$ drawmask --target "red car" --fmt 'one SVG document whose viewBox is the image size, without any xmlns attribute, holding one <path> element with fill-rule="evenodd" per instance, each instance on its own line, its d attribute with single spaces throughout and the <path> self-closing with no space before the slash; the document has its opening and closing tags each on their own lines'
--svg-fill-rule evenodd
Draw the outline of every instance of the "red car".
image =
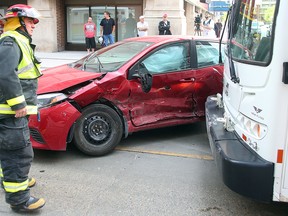
<svg viewBox="0 0 288 216">
<path fill-rule="evenodd" d="M 175 125 L 192 123 L 197 121 L 204 120 L 205 112 L 204 104 L 207 96 L 222 92 L 223 63 L 219 63 L 219 41 L 185 36 L 149 36 L 128 39 L 101 49 L 71 64 L 60 66 L 43 71 L 43 76 L 39 78 L 38 101 L 39 112 L 38 116 L 31 116 L 29 122 L 32 143 L 34 148 L 52 150 L 65 150 L 68 143 L 73 142 L 84 154 L 100 156 L 111 152 L 122 139 L 132 132 Z"/>
</svg>

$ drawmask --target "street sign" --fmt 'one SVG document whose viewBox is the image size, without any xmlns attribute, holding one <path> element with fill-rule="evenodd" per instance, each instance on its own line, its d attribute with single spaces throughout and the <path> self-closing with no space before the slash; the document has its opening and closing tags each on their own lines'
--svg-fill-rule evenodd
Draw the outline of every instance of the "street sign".
<svg viewBox="0 0 288 216">
<path fill-rule="evenodd" d="M 228 1 L 211 1 L 211 3 L 209 5 L 209 11 L 212 12 L 224 12 L 229 10 L 230 4 L 229 5 Z"/>
</svg>

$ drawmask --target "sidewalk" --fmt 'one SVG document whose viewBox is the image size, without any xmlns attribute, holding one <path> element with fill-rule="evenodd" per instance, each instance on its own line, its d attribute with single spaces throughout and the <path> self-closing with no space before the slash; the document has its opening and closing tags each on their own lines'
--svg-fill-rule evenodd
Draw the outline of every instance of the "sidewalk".
<svg viewBox="0 0 288 216">
<path fill-rule="evenodd" d="M 41 69 L 44 69 L 61 65 L 70 63 L 80 59 L 88 54 L 87 53 L 86 51 L 62 51 L 60 52 L 51 52 L 53 53 L 45 52 L 35 52 L 35 56 L 41 60 Z"/>
</svg>

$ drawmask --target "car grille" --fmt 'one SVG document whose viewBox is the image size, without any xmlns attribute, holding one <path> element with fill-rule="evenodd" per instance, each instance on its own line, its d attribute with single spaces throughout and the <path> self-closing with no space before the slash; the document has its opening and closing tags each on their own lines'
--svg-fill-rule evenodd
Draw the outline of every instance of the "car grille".
<svg viewBox="0 0 288 216">
<path fill-rule="evenodd" d="M 30 127 L 30 134 L 32 138 L 36 141 L 41 144 L 45 144 L 45 142 L 38 130 L 34 129 L 31 129 Z"/>
</svg>

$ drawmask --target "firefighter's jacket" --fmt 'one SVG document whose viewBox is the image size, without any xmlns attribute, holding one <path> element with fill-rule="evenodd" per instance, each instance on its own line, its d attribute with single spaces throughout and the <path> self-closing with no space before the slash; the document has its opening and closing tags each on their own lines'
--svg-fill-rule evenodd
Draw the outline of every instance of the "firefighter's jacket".
<svg viewBox="0 0 288 216">
<path fill-rule="evenodd" d="M 38 85 L 38 77 L 41 76 L 40 67 L 40 62 L 38 62 L 34 55 L 34 50 L 35 46 L 31 44 L 31 37 L 26 33 L 19 31 L 7 31 L 2 34 L 0 38 L 0 119 L 15 115 L 15 110 L 21 109 L 27 106 L 27 115 L 37 114 L 37 96 L 36 92 Z"/>
</svg>

